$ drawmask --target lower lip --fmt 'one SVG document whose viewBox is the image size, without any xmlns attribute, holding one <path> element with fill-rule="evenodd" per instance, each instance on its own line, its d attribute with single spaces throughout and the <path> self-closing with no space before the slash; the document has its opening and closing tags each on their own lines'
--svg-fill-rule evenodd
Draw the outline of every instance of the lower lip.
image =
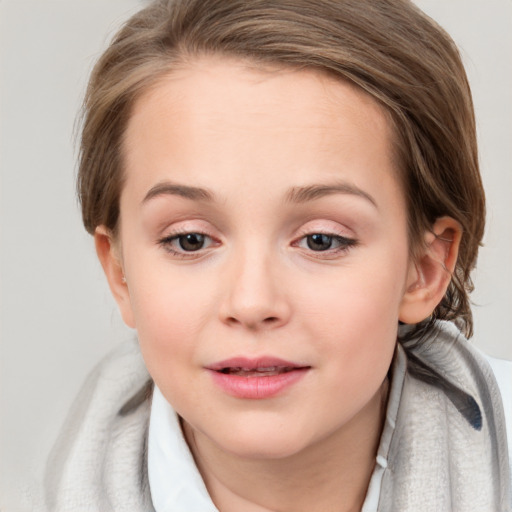
<svg viewBox="0 0 512 512">
<path fill-rule="evenodd" d="M 277 395 L 303 378 L 308 370 L 308 368 L 300 368 L 285 373 L 274 375 L 257 377 L 259 376 L 246 377 L 230 374 L 226 374 L 215 371 L 211 371 L 214 383 L 229 395 L 239 398 L 248 399 L 266 399 Z"/>
</svg>

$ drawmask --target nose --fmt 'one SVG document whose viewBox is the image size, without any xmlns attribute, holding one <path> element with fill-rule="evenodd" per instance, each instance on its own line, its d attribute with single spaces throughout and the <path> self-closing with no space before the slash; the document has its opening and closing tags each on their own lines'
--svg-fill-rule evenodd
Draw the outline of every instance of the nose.
<svg viewBox="0 0 512 512">
<path fill-rule="evenodd" d="M 228 263 L 229 268 L 223 276 L 225 291 L 220 307 L 221 321 L 233 327 L 244 327 L 253 331 L 273 329 L 285 325 L 289 321 L 291 313 L 291 307 L 285 285 L 279 274 L 279 270 L 273 257 L 258 255 L 255 250 L 251 255 L 245 254 Z"/>
</svg>

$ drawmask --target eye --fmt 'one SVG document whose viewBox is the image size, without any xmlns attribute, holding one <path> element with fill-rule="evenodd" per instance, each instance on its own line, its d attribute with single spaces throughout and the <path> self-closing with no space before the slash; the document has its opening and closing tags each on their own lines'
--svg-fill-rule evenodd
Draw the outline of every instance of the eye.
<svg viewBox="0 0 512 512">
<path fill-rule="evenodd" d="M 186 233 L 172 234 L 160 240 L 159 242 L 167 251 L 177 255 L 184 255 L 187 253 L 194 253 L 207 248 L 214 243 L 213 242 L 212 238 L 202 233 L 194 232 L 190 232 Z"/>
<path fill-rule="evenodd" d="M 311 235 L 306 236 L 307 247 L 312 250 L 317 251 L 323 251 L 331 249 L 333 244 L 334 239 L 333 236 L 320 233 L 316 233 Z"/>
<path fill-rule="evenodd" d="M 316 252 L 325 252 L 336 253 L 347 250 L 357 244 L 356 240 L 337 235 L 318 232 L 305 235 L 298 241 L 296 245 L 301 248 L 310 250 Z"/>
<path fill-rule="evenodd" d="M 205 245 L 206 239 L 205 235 L 198 233 L 189 233 L 177 236 L 175 239 L 178 246 L 184 251 L 189 252 L 196 251 L 202 249 Z"/>
</svg>

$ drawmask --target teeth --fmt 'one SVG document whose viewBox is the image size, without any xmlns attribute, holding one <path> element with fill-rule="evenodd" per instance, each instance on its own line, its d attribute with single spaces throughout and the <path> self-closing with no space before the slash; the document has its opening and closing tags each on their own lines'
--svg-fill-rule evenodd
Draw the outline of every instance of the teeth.
<svg viewBox="0 0 512 512">
<path fill-rule="evenodd" d="M 220 370 L 221 373 L 234 375 L 245 376 L 261 376 L 262 374 L 269 375 L 275 375 L 291 371 L 295 368 L 291 367 L 284 367 L 273 366 L 269 367 L 259 367 L 255 368 L 239 367 L 230 367 L 224 368 Z"/>
</svg>

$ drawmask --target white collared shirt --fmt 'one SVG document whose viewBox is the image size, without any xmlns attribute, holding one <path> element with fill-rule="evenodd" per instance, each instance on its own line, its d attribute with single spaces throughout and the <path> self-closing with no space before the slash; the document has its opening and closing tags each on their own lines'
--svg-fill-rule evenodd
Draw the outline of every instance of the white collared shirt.
<svg viewBox="0 0 512 512">
<path fill-rule="evenodd" d="M 178 416 L 155 384 L 151 409 L 148 444 L 148 472 L 151 495 L 156 512 L 219 512 L 210 497 L 182 432 Z M 406 364 L 405 357 L 400 357 L 395 367 L 389 399 L 386 419 L 377 456 L 377 463 L 372 476 L 362 512 L 372 512 L 377 509 L 380 492 L 380 484 L 384 471 L 387 466 L 386 453 L 394 429 Z M 512 460 L 512 362 L 486 356 L 496 377 L 502 395 L 505 413 L 509 451 Z"/>
<path fill-rule="evenodd" d="M 155 384 L 153 394 L 150 419 L 148 442 L 148 475 L 152 500 L 156 512 L 218 512 L 210 497 L 187 444 L 180 425 L 178 416 Z"/>
</svg>

